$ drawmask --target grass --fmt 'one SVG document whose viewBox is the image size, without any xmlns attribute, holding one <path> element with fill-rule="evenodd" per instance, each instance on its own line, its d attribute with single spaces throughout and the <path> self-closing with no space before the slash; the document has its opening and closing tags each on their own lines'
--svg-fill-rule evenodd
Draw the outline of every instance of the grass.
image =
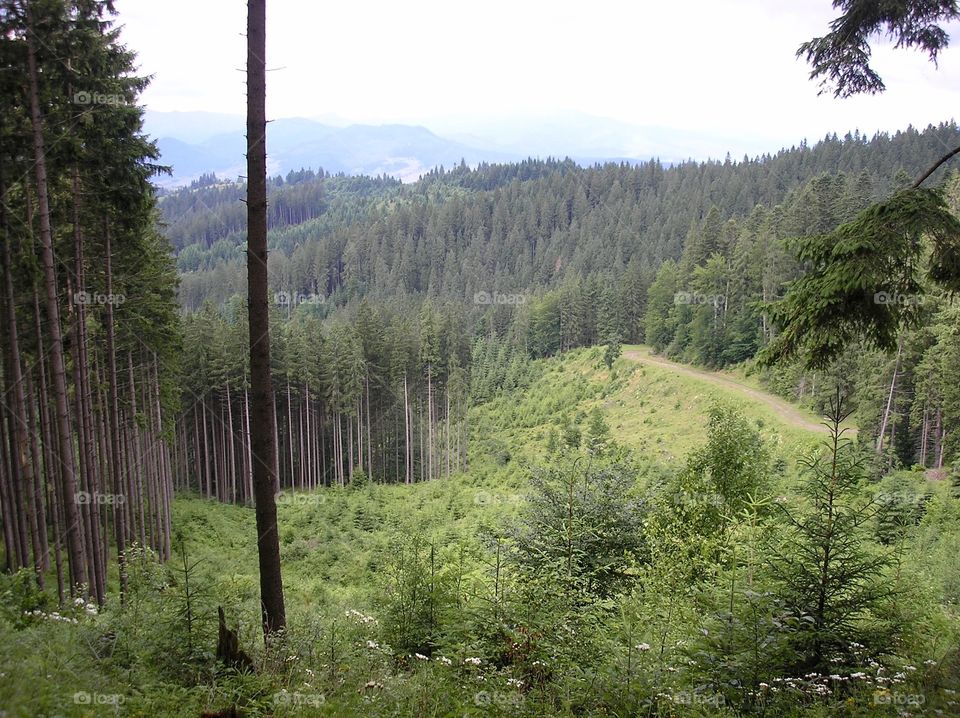
<svg viewBox="0 0 960 718">
<path fill-rule="evenodd" d="M 591 411 L 600 410 L 616 441 L 635 450 L 642 470 L 668 473 L 682 465 L 686 455 L 705 442 L 709 408 L 719 402 L 735 405 L 754 420 L 780 457 L 788 459 L 818 437 L 783 420 L 769 405 L 732 388 L 621 357 L 610 371 L 602 363 L 602 349 L 592 348 L 537 362 L 538 376 L 526 389 L 470 409 L 469 472 L 411 486 L 370 484 L 360 489 L 328 489 L 302 494 L 284 494 L 278 506 L 284 584 L 290 625 L 315 627 L 319 621 L 342 621 L 345 610 L 375 611 L 382 574 L 399 538 L 417 533 L 443 546 L 499 529 L 522 504 L 530 468 L 545 459 L 548 437 L 572 422 L 585 431 Z M 262 679 L 207 677 L 188 689 L 153 667 L 167 649 L 156 641 L 157 627 L 177 622 L 176 612 L 122 619 L 118 630 L 132 654 L 100 661 L 104 630 L 99 621 L 117 621 L 117 613 L 72 624 L 44 620 L 26 630 L 15 630 L 17 607 L 0 622 L 0 639 L 8 647 L 0 657 L 0 713 L 9 716 L 47 715 L 80 716 L 107 714 L 113 707 L 77 703 L 75 692 L 124 695 L 123 715 L 198 715 L 200 710 L 228 702 L 232 691 L 255 695 L 258 689 L 241 683 Z M 197 566 L 190 580 L 205 610 L 206 625 L 215 629 L 215 605 L 223 605 L 244 646 L 261 651 L 254 509 L 183 495 L 173 501 L 174 555 L 167 578 L 147 579 L 148 587 L 170 581 L 168 592 L 183 592 L 181 548 Z M 423 685 L 412 679 L 394 691 L 420 691 L 408 700 L 427 701 L 437 698 L 435 689 L 426 678 Z M 202 650 L 213 651 L 215 636 L 208 631 L 200 642 Z M 485 714 L 471 704 L 457 714 Z M 264 700 L 277 688 L 264 682 Z"/>
</svg>

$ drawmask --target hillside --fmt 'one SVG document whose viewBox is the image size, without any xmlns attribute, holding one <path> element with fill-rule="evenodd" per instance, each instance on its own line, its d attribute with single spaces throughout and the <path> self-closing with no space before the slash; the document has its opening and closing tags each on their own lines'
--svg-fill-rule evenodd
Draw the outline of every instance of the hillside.
<svg viewBox="0 0 960 718">
<path fill-rule="evenodd" d="M 384 718 L 768 718 L 936 718 L 960 713 L 960 132 L 951 116 L 960 92 L 949 80 L 957 0 L 845 0 L 808 4 L 621 4 L 597 14 L 579 4 L 467 6 L 248 3 L 243 7 L 116 0 L 0 0 L 0 595 L 0 718 L 271 718 L 329 716 Z M 921 73 L 888 50 L 921 50 L 940 72 Z"/>
<path fill-rule="evenodd" d="M 234 702 L 249 716 L 358 715 L 490 714 L 492 708 L 510 715 L 571 715 L 603 709 L 548 706 L 538 688 L 526 689 L 516 666 L 503 665 L 465 636 L 421 664 L 411 653 L 398 669 L 389 666 L 399 640 L 395 614 L 406 571 L 402 556 L 419 562 L 436 550 L 440 575 L 465 582 L 464 600 L 482 600 L 496 564 L 490 537 L 501 535 L 529 509 L 533 466 L 550 461 L 550 434 L 578 425 L 587 436 L 597 408 L 613 439 L 634 451 L 638 475 L 631 493 L 654 506 L 672 501 L 669 487 L 690 456 L 709 442 L 709 413 L 717 403 L 740 407 L 770 450 L 773 465 L 787 461 L 819 439 L 819 433 L 796 426 L 795 408 L 782 417 L 779 400 L 725 378 L 692 376 L 685 368 L 651 362 L 642 348 L 630 348 L 610 373 L 603 365 L 600 350 L 584 350 L 536 363 L 537 378 L 528 388 L 471 409 L 470 470 L 445 480 L 404 486 L 372 485 L 280 494 L 281 547 L 290 619 L 298 637 L 270 658 L 257 649 L 257 557 L 249 537 L 254 530 L 252 509 L 183 496 L 173 503 L 176 557 L 165 567 L 135 559 L 127 611 L 65 612 L 77 624 L 12 615 L 7 619 L 24 624 L 13 648 L 0 657 L 0 701 L 9 716 L 45 715 L 86 716 L 89 709 L 74 694 L 107 695 L 131 715 L 180 716 Z M 215 641 L 215 605 L 224 605 L 245 647 L 261 661 L 285 664 L 270 676 L 218 677 L 212 686 L 174 687 L 190 677 L 176 657 L 211 652 Z M 923 496 L 928 505 L 922 524 L 932 542 L 912 558 L 914 581 L 943 559 L 960 534 L 928 533 L 946 520 L 941 513 L 956 503 L 945 486 L 906 472 L 873 489 L 879 497 L 895 489 L 900 497 Z M 683 704 L 690 692 L 683 653 L 672 652 L 664 665 L 681 665 L 670 687 L 657 686 L 634 700 Z M 671 639 L 691 639 L 711 623 L 708 614 L 691 615 L 681 623 L 669 621 Z M 660 641 L 657 624 L 640 624 L 629 637 L 630 645 Z M 773 490 L 792 495 L 798 477 L 792 465 L 782 467 Z M 947 708 L 952 694 L 927 686 L 927 701 Z M 184 607 L 190 586 L 192 629 L 186 633 Z M 936 669 L 924 665 L 916 680 L 936 681 Z M 15 583 L 4 577 L 8 613 Z M 723 699 L 705 692 L 720 716 Z M 850 698 L 869 707 L 872 693 Z M 55 669 L 48 660 L 54 653 L 64 658 Z M 938 590 L 932 576 L 924 577 L 928 590 Z M 477 670 L 463 662 L 477 656 Z"/>
<path fill-rule="evenodd" d="M 534 292 L 593 275 L 620 278 L 631 264 L 652 273 L 666 260 L 679 260 L 685 248 L 703 229 L 708 216 L 731 246 L 742 231 L 759 229 L 776 240 L 833 226 L 919 171 L 960 137 L 956 124 L 949 124 L 868 138 L 855 133 L 735 161 L 685 162 L 668 168 L 655 160 L 631 165 L 606 164 L 583 169 L 571 161 L 526 161 L 515 164 L 484 164 L 474 170 L 462 165 L 430 173 L 413 186 L 293 172 L 273 179 L 270 227 L 272 289 L 331 297 L 338 306 L 368 294 L 377 299 L 399 293 L 424 293 L 464 300 L 483 289 Z M 207 299 L 219 304 L 241 283 L 243 266 L 234 248 L 243 240 L 242 184 L 184 189 L 163 198 L 160 204 L 183 276 L 181 302 L 192 310 Z"/>
</svg>

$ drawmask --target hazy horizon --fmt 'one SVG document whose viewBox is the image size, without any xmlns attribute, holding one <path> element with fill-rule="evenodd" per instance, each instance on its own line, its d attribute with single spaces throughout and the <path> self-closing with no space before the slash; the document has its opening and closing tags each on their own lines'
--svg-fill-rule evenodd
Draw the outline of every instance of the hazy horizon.
<svg viewBox="0 0 960 718">
<path fill-rule="evenodd" d="M 458 7 L 432 1 L 402 6 L 370 0 L 348 5 L 327 6 L 271 5 L 268 12 L 267 107 L 270 118 L 310 118 L 330 124 L 402 124 L 423 126 L 442 136 L 459 139 L 538 117 L 578 114 L 641 128 L 661 128 L 711 139 L 689 153 L 695 158 L 752 155 L 855 130 L 868 135 L 951 120 L 960 106 L 960 50 L 953 46 L 941 54 L 937 68 L 918 52 L 894 50 L 886 38 L 873 38 L 873 64 L 888 86 L 884 94 L 840 100 L 819 92 L 806 63 L 795 55 L 799 43 L 826 32 L 835 13 L 829 0 L 801 2 L 701 2 L 681 8 L 602 2 L 587 12 L 571 2 L 510 4 L 497 0 L 480 8 Z M 200 4 L 171 0 L 160 6 L 147 0 L 117 0 L 122 40 L 137 51 L 141 72 L 155 77 L 141 99 L 150 110 L 244 114 L 244 8 L 218 0 Z M 201 48 L 203 72 L 197 72 L 198 52 L 171 52 L 169 38 L 176 37 L 176 48 Z M 947 27 L 956 38 L 956 23 Z"/>
</svg>

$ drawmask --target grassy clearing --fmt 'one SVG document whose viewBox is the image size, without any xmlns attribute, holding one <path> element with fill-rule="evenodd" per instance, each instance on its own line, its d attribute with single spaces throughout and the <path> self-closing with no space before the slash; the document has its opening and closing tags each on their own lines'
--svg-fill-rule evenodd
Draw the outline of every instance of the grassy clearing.
<svg viewBox="0 0 960 718">
<path fill-rule="evenodd" d="M 718 401 L 738 407 L 762 429 L 776 455 L 787 460 L 819 437 L 782 419 L 769 405 L 728 386 L 719 386 L 699 378 L 621 358 L 610 371 L 602 363 L 602 350 L 594 347 L 536 363 L 540 375 L 525 389 L 470 410 L 470 472 L 427 483 L 324 490 L 282 496 L 279 505 L 281 550 L 289 622 L 297 635 L 316 635 L 316 641 L 300 651 L 320 651 L 313 665 L 323 665 L 322 651 L 335 651 L 343 639 L 362 646 L 366 639 L 343 618 L 349 610 L 377 615 L 385 571 L 403 538 L 418 534 L 442 547 L 475 541 L 479 534 L 501 532 L 506 518 L 518 511 L 525 498 L 530 467 L 545 459 L 548 440 L 572 425 L 586 430 L 591 412 L 599 409 L 616 441 L 637 451 L 642 482 L 677 470 L 688 453 L 705 442 L 708 412 Z M 172 680 L 179 646 L 164 644 L 164 627 L 182 626 L 179 609 L 185 584 L 179 572 L 182 547 L 196 567 L 190 580 L 197 597 L 198 617 L 207 628 L 197 634 L 197 650 L 211 652 L 215 645 L 215 606 L 223 605 L 244 646 L 264 661 L 260 636 L 254 511 L 249 507 L 225 505 L 193 496 L 179 496 L 173 504 L 176 553 L 163 578 L 145 577 L 142 586 L 163 586 L 168 598 L 117 614 L 111 606 L 102 617 L 79 616 L 79 624 L 41 619 L 18 631 L 16 605 L 0 623 L 0 638 L 9 648 L 0 658 L 0 704 L 9 716 L 48 715 L 71 716 L 107 715 L 114 706 L 78 703 L 75 694 L 123 695 L 121 714 L 162 716 L 199 715 L 199 710 L 229 703 L 232 694 L 261 695 L 263 715 L 272 714 L 278 683 L 265 677 L 193 676 L 190 681 Z M 466 702 L 425 713 L 410 707 L 439 701 L 435 674 L 415 670 L 402 682 L 384 676 L 399 715 L 442 715 L 454 707 L 460 716 L 488 714 L 491 706 L 475 704 L 474 689 L 466 690 L 465 677 L 453 678 L 443 700 Z M 336 667 L 364 685 L 380 669 L 373 663 Z M 328 704 L 322 715 L 348 715 L 356 708 L 353 688 L 342 696 L 344 714 Z M 310 704 L 295 712 L 289 704 L 275 715 L 320 715 Z M 500 691 L 504 713 L 516 713 L 512 693 Z M 285 687 L 309 702 L 309 688 L 293 683 Z"/>
</svg>

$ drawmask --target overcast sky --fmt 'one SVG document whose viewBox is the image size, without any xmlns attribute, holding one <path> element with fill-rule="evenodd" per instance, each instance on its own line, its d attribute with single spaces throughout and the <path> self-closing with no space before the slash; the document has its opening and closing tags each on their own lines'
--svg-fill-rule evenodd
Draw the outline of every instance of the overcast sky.
<svg viewBox="0 0 960 718">
<path fill-rule="evenodd" d="M 634 0 L 485 0 L 468 3 L 446 0 L 310 2 L 268 1 L 268 113 L 271 118 L 336 116 L 351 121 L 420 123 L 437 130 L 469 126 L 485 118 L 571 110 L 636 124 L 709 131 L 744 138 L 771 138 L 778 146 L 832 132 L 890 130 L 956 118 L 960 104 L 960 47 L 944 52 L 938 69 L 917 51 L 895 51 L 884 41 L 874 42 L 875 65 L 889 88 L 884 95 L 840 100 L 820 95 L 795 51 L 800 42 L 823 33 L 834 14 L 829 0 L 688 0 L 681 2 Z M 240 0 L 116 0 L 124 41 L 139 54 L 142 73 L 156 76 L 143 98 L 149 109 L 244 113 L 245 3 Z M 953 40 L 960 46 L 959 28 L 949 27 Z"/>
</svg>

